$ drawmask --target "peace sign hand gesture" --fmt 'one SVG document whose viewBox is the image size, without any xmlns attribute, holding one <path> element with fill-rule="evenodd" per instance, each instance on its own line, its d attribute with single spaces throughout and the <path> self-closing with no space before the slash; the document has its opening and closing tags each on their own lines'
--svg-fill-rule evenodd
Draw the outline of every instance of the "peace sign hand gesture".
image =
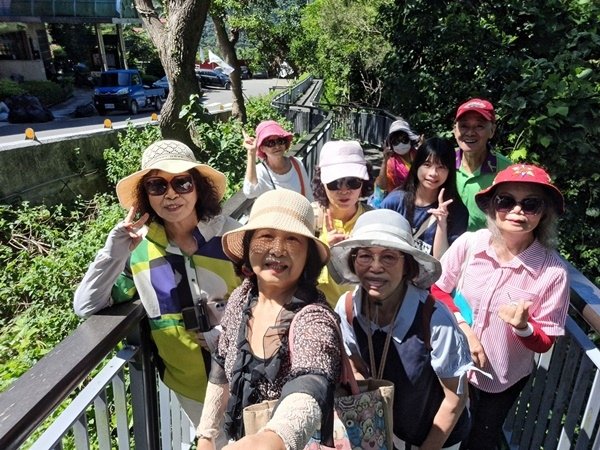
<svg viewBox="0 0 600 450">
<path fill-rule="evenodd" d="M 243 138 L 243 145 L 244 147 L 247 151 L 249 156 L 256 157 L 257 151 L 256 143 L 256 139 L 247 134 L 245 130 L 242 130 Z"/>
<path fill-rule="evenodd" d="M 147 221 L 149 217 L 148 213 L 143 214 L 140 218 L 134 221 L 137 210 L 135 206 L 132 206 L 129 211 L 126 217 L 122 223 L 123 228 L 127 231 L 131 240 L 129 244 L 129 250 L 132 251 L 134 250 L 144 237 L 143 231 L 143 227 Z"/>
<path fill-rule="evenodd" d="M 327 234 L 328 244 L 330 247 L 337 243 L 347 239 L 347 236 L 343 230 L 339 230 L 335 225 L 335 219 L 332 219 L 329 210 L 327 210 L 324 217 Z"/>
<path fill-rule="evenodd" d="M 429 209 L 428 213 L 433 215 L 437 220 L 438 224 L 445 228 L 447 222 L 448 214 L 448 205 L 454 201 L 451 199 L 444 201 L 444 194 L 445 188 L 441 188 L 438 195 L 438 207 Z"/>
</svg>

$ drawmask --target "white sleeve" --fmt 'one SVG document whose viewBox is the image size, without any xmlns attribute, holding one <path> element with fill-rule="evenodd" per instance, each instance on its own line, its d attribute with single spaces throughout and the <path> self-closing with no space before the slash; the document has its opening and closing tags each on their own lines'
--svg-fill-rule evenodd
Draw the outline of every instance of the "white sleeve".
<svg viewBox="0 0 600 450">
<path fill-rule="evenodd" d="M 259 163 L 256 167 L 257 175 L 257 184 L 255 185 L 251 184 L 250 181 L 244 178 L 243 187 L 243 191 L 247 198 L 255 198 L 263 193 L 275 188 L 272 183 L 266 168 L 264 167 L 263 163 Z"/>
<path fill-rule="evenodd" d="M 76 290 L 74 295 L 73 306 L 75 314 L 81 317 L 87 317 L 102 309 L 112 305 L 111 292 L 114 283 L 125 267 L 130 254 L 129 246 L 132 239 L 120 221 L 110 232 L 103 248 L 99 251 Z"/>
</svg>

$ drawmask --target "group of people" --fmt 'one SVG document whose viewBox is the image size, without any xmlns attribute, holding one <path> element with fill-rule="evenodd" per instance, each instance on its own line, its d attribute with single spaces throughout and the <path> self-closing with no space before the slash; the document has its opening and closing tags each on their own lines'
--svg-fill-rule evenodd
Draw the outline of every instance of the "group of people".
<svg viewBox="0 0 600 450">
<path fill-rule="evenodd" d="M 254 137 L 243 135 L 248 163 L 243 191 L 255 200 L 246 225 L 222 215 L 220 204 L 227 186 L 224 174 L 195 160 L 192 150 L 180 142 L 165 140 L 150 145 L 143 153 L 140 170 L 117 183 L 117 197 L 128 213 L 112 231 L 75 292 L 74 311 L 85 317 L 113 304 L 139 298 L 147 311 L 161 379 L 175 394 L 197 430 L 197 449 L 302 449 L 315 435 L 330 445 L 334 395 L 346 353 L 356 377 L 384 379 L 394 382 L 393 439 L 394 449 L 495 449 L 504 419 L 532 372 L 534 352 L 546 352 L 564 331 L 569 283 L 564 265 L 553 247 L 557 218 L 564 210 L 564 199 L 543 168 L 529 164 L 512 164 L 488 144 L 496 129 L 494 107 L 486 100 L 472 99 L 458 107 L 453 129 L 458 148 L 439 138 L 421 139 L 403 119 L 393 122 L 384 143 L 382 167 L 375 181 L 358 141 L 329 141 L 323 146 L 311 181 L 300 160 L 286 154 L 293 136 L 273 120 L 260 123 Z M 245 433 L 243 409 L 266 400 L 279 400 L 271 418 L 256 434 Z"/>
</svg>

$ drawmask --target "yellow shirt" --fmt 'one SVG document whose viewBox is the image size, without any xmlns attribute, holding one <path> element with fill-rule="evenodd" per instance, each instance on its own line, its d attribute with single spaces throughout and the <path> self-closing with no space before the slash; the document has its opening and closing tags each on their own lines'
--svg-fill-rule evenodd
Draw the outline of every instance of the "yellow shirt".
<svg viewBox="0 0 600 450">
<path fill-rule="evenodd" d="M 324 294 L 329 304 L 334 308 L 341 295 L 350 290 L 354 290 L 355 284 L 339 284 L 334 281 L 329 272 L 326 265 L 323 269 L 318 280 L 318 287 Z M 363 204 L 359 202 L 356 214 L 348 221 L 344 223 L 340 220 L 336 219 L 333 220 L 333 225 L 337 232 L 344 232 L 348 236 L 352 230 L 359 216 L 363 214 L 366 210 Z M 323 224 L 318 238 L 323 242 L 328 245 L 327 231 L 325 222 Z"/>
</svg>

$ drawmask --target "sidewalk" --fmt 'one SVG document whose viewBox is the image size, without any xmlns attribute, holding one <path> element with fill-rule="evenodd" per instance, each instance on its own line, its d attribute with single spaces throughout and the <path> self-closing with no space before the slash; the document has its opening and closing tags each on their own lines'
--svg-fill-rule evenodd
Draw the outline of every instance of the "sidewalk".
<svg viewBox="0 0 600 450">
<path fill-rule="evenodd" d="M 84 105 L 92 102 L 93 92 L 93 88 L 74 88 L 73 95 L 61 103 L 49 108 L 53 114 L 55 118 L 73 117 L 71 115 L 79 105 Z"/>
</svg>

